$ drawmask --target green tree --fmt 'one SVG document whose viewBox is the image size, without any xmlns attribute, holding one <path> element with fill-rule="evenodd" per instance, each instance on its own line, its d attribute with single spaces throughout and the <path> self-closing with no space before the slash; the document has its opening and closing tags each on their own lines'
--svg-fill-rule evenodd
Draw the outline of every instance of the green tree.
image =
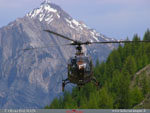
<svg viewBox="0 0 150 113">
<path fill-rule="evenodd" d="M 50 107 L 50 109 L 59 109 L 60 108 L 59 104 L 60 106 L 59 101 L 56 97 L 51 104 Z M 45 107 L 48 108 L 48 106 Z"/>
<path fill-rule="evenodd" d="M 131 44 L 132 55 L 134 55 L 138 52 L 137 51 L 141 45 L 141 43 L 137 43 L 135 42 L 134 44 L 134 42 Z M 133 38 L 133 41 L 141 41 L 140 40 L 140 38 L 136 33 Z"/>
<path fill-rule="evenodd" d="M 133 56 L 128 56 L 125 61 L 125 63 L 123 67 L 123 71 L 127 71 L 129 73 L 130 77 L 131 80 L 132 78 L 135 73 L 137 69 L 136 68 L 136 64 L 135 60 Z"/>
<path fill-rule="evenodd" d="M 149 91 L 149 87 L 148 80 L 145 74 L 144 73 L 142 80 L 142 90 L 144 97 Z"/>
<path fill-rule="evenodd" d="M 120 72 L 117 70 L 116 69 L 113 73 L 113 78 L 111 83 L 112 85 L 111 84 L 111 89 L 112 93 L 116 93 L 116 95 L 119 91 L 120 81 Z"/>
<path fill-rule="evenodd" d="M 123 49 L 123 57 L 125 58 L 132 54 L 132 44 L 130 43 L 125 43 Z M 127 39 L 128 41 L 128 38 Z M 124 60 L 125 60 L 125 59 L 124 58 Z"/>
<path fill-rule="evenodd" d="M 133 107 L 141 102 L 143 98 L 143 95 L 141 91 L 138 87 L 136 87 L 132 89 L 131 92 L 131 106 Z"/>
<path fill-rule="evenodd" d="M 124 71 L 120 76 L 121 76 L 120 79 L 119 91 L 118 96 L 118 100 L 119 104 L 118 108 L 122 108 L 120 109 L 125 108 L 127 109 L 131 107 L 130 97 L 130 93 L 129 84 L 130 84 L 129 73 Z"/>
<path fill-rule="evenodd" d="M 88 108 L 91 109 L 97 109 L 98 108 L 98 104 L 97 99 L 98 98 L 96 94 L 97 93 L 91 92 L 90 93 L 90 97 L 88 103 Z"/>
<path fill-rule="evenodd" d="M 74 101 L 70 93 L 69 92 L 65 92 L 64 96 L 65 94 L 64 99 L 64 108 L 67 109 L 73 109 L 77 108 L 77 104 L 75 100 Z"/>
<path fill-rule="evenodd" d="M 146 45 L 145 48 L 146 53 L 148 60 L 149 63 L 150 61 L 150 48 L 149 50 L 150 46 L 150 43 Z"/>
<path fill-rule="evenodd" d="M 146 32 L 145 32 L 143 40 L 150 40 L 150 30 L 148 28 Z"/>
<path fill-rule="evenodd" d="M 80 107 L 78 108 L 83 109 L 87 109 L 88 107 L 87 103 L 88 103 L 87 99 L 84 95 L 80 101 Z"/>
<path fill-rule="evenodd" d="M 110 95 L 106 86 L 102 88 L 99 92 L 98 105 L 100 109 L 109 109 L 113 108 L 113 99 L 111 95 L 110 97 Z"/>
</svg>

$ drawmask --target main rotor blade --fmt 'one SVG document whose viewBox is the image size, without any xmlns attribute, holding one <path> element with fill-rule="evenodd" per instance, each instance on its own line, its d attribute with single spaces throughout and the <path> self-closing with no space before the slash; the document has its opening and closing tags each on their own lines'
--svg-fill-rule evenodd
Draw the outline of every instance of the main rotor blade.
<svg viewBox="0 0 150 113">
<path fill-rule="evenodd" d="M 25 51 L 38 49 L 41 49 L 53 47 L 59 47 L 59 45 L 54 45 L 53 46 L 49 46 L 41 47 L 33 47 L 22 49 L 20 50 Z M 66 46 L 70 44 L 66 44 L 64 45 L 60 45 L 61 46 Z"/>
<path fill-rule="evenodd" d="M 105 44 L 110 43 L 137 43 L 144 42 L 144 43 L 146 42 L 150 42 L 150 41 L 146 40 L 141 40 L 143 41 L 107 41 L 103 42 L 105 41 L 101 42 L 90 42 L 90 44 L 104 44 L 107 43 Z"/>
<path fill-rule="evenodd" d="M 76 42 L 76 41 L 72 39 L 67 37 L 55 32 L 48 30 L 42 30 L 47 32 L 50 33 L 51 33 L 58 36 L 71 41 Z"/>
</svg>

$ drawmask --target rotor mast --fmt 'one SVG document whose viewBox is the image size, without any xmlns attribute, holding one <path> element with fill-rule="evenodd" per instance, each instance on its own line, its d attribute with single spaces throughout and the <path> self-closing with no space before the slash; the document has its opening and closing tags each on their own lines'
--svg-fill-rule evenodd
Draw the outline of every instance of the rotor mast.
<svg viewBox="0 0 150 113">
<path fill-rule="evenodd" d="M 80 43 L 79 46 L 78 44 L 76 48 L 79 53 L 83 52 L 82 51 L 82 47 Z"/>
</svg>

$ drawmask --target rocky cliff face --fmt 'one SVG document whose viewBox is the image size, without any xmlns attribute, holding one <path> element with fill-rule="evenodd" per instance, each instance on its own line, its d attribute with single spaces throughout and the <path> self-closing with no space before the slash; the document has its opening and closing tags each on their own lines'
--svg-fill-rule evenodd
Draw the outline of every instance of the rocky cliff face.
<svg viewBox="0 0 150 113">
<path fill-rule="evenodd" d="M 49 2 L 50 1 L 44 1 L 40 7 L 30 12 L 22 18 L 17 19 L 6 26 L 0 28 L 0 108 L 41 108 L 52 101 L 52 99 L 61 93 L 61 83 L 62 77 L 66 78 L 67 72 L 67 61 L 75 52 L 74 47 L 68 46 L 63 46 L 64 44 L 69 43 L 68 41 L 47 33 L 42 30 L 48 29 L 59 33 L 77 40 L 88 41 L 109 41 L 114 39 L 107 38 L 103 35 L 96 32 L 95 30 L 91 29 L 83 23 L 78 21 L 74 19 L 64 11 L 58 6 Z M 110 44 L 105 45 L 92 45 L 83 47 L 85 52 L 92 56 L 94 62 L 98 59 L 101 61 L 105 60 L 109 53 L 115 46 Z M 29 48 L 44 47 L 48 45 L 48 48 L 36 49 L 29 51 L 23 51 L 20 49 Z"/>
</svg>

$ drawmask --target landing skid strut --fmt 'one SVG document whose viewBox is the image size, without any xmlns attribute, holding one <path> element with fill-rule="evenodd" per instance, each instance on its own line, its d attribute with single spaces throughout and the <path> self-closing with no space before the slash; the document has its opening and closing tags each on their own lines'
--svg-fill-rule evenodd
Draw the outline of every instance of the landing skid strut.
<svg viewBox="0 0 150 113">
<path fill-rule="evenodd" d="M 64 80 L 62 80 L 62 90 L 64 93 L 64 90 L 65 86 L 69 83 L 71 83 L 68 78 Z"/>
</svg>

